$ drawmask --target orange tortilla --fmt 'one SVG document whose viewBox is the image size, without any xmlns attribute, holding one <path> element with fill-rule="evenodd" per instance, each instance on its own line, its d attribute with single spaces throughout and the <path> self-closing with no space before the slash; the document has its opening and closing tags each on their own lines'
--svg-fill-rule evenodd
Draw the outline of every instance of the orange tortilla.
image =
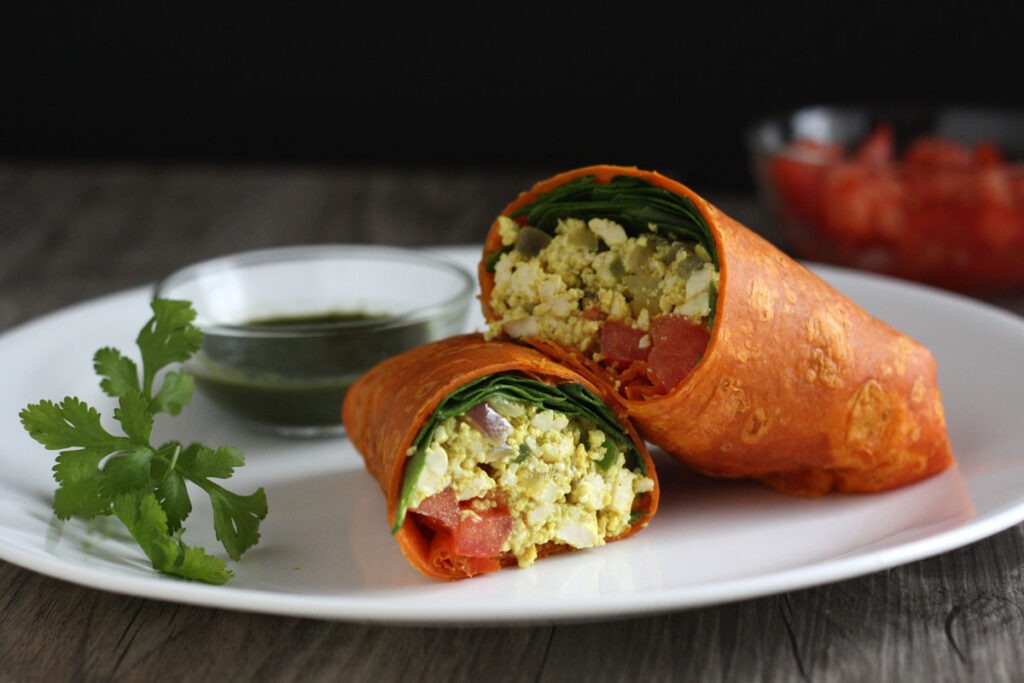
<svg viewBox="0 0 1024 683">
<path fill-rule="evenodd" d="M 636 176 L 690 199 L 709 224 L 720 262 L 720 279 L 714 327 L 707 351 L 692 372 L 667 394 L 642 400 L 619 399 L 642 436 L 696 470 L 715 477 L 753 477 L 790 494 L 819 495 L 830 491 L 871 492 L 905 485 L 944 470 L 953 463 L 933 356 L 923 345 L 871 316 L 797 262 L 684 186 L 662 175 L 630 167 L 596 166 L 572 170 L 536 184 L 501 212 L 506 216 L 550 190 L 586 174 L 605 184 L 616 175 Z M 580 352 L 547 339 L 532 338 L 523 340 L 614 391 L 612 374 Z M 485 318 L 496 320 L 489 302 L 495 279 L 481 261 L 479 272 Z M 503 248 L 495 220 L 484 244 L 484 256 Z"/>
<path fill-rule="evenodd" d="M 348 392 L 343 407 L 343 418 L 348 436 L 364 460 L 367 469 L 377 480 L 386 497 L 388 521 L 392 524 L 400 495 L 407 454 L 420 430 L 443 400 L 453 392 L 473 380 L 491 374 L 513 372 L 553 385 L 571 382 L 583 384 L 605 402 L 622 423 L 626 434 L 636 446 L 655 485 L 653 491 L 639 498 L 634 505 L 649 512 L 624 534 L 612 540 L 628 536 L 645 526 L 656 512 L 659 496 L 658 482 L 653 463 L 644 443 L 613 398 L 573 370 L 554 361 L 532 348 L 507 342 L 485 342 L 480 334 L 454 337 L 422 346 L 380 363 L 360 378 Z M 467 577 L 448 566 L 438 566 L 430 561 L 430 530 L 419 526 L 409 514 L 396 537 L 402 551 L 411 564 L 425 574 L 438 579 L 453 580 Z M 539 557 L 572 548 L 549 545 L 538 549 Z M 514 558 L 502 558 L 502 564 L 515 563 Z"/>
</svg>

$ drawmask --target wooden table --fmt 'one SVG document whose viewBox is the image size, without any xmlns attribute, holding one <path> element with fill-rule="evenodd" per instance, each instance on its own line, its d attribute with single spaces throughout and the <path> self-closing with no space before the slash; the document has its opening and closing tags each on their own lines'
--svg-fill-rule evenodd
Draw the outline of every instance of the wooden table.
<svg viewBox="0 0 1024 683">
<path fill-rule="evenodd" d="M 298 680 L 677 679 L 712 680 L 1022 680 L 1024 668 L 1024 524 L 970 546 L 906 566 L 831 585 L 715 607 L 609 622 L 493 628 L 396 627 L 247 614 L 115 595 L 66 583 L 0 561 L 0 679 L 7 680 Z M 520 190 L 552 169 L 504 172 L 232 168 L 37 165 L 0 163 L 0 331 L 71 303 L 156 280 L 188 262 L 246 249 L 296 243 L 363 242 L 415 245 L 478 243 L 495 212 Z M 709 196 L 750 226 L 764 224 L 752 200 Z M 1024 315 L 1024 295 L 995 302 Z"/>
</svg>

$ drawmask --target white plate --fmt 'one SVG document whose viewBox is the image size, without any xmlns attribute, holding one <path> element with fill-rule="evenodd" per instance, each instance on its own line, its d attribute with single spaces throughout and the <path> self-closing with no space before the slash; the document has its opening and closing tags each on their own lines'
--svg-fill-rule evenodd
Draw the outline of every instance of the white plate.
<svg viewBox="0 0 1024 683">
<path fill-rule="evenodd" d="M 51 513 L 53 452 L 43 450 L 21 428 L 16 413 L 29 402 L 75 394 L 110 415 L 113 402 L 99 391 L 91 366 L 92 353 L 104 344 L 135 352 L 134 336 L 148 315 L 148 290 L 138 289 L 87 302 L 31 322 L 0 337 L 0 558 L 45 574 L 100 589 L 191 604 L 299 616 L 398 623 L 499 623 L 604 618 L 678 609 L 754 597 L 857 576 L 940 553 L 996 533 L 1024 519 L 1024 320 L 967 299 L 888 279 L 821 266 L 815 270 L 866 309 L 926 343 L 936 355 L 951 436 L 959 466 L 929 480 L 896 491 L 871 495 L 834 495 L 812 500 L 783 496 L 755 483 L 702 480 L 661 457 L 662 506 L 649 528 L 634 537 L 600 548 L 544 559 L 525 571 L 512 569 L 466 581 L 443 584 L 423 577 L 406 562 L 388 531 L 383 496 L 347 440 L 288 440 L 241 430 L 199 395 L 180 417 L 158 420 L 154 438 L 196 439 L 211 445 L 233 445 L 244 449 L 248 462 L 229 483 L 241 493 L 264 485 L 270 509 L 260 544 L 232 567 L 238 576 L 222 587 L 186 582 L 154 573 L 140 550 L 113 521 L 56 523 Z M 186 539 L 214 550 L 208 502 L 198 496 Z M 472 267 L 480 250 L 470 247 L 438 251 Z M 483 322 L 475 312 L 471 327 Z"/>
</svg>

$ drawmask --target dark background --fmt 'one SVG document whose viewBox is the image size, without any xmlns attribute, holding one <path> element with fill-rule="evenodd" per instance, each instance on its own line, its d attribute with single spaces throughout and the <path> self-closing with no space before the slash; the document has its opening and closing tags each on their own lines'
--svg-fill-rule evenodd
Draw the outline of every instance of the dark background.
<svg viewBox="0 0 1024 683">
<path fill-rule="evenodd" d="M 563 168 L 594 163 L 636 164 L 673 174 L 699 190 L 750 190 L 743 131 L 761 116 L 791 107 L 818 103 L 901 102 L 1023 106 L 1024 11 L 1011 2 L 935 3 L 665 3 L 326 4 L 252 3 L 233 9 L 168 4 L 158 8 L 135 5 L 114 10 L 85 3 L 40 3 L 10 11 L 2 27 L 5 59 L 0 158 L 225 163 Z"/>
</svg>

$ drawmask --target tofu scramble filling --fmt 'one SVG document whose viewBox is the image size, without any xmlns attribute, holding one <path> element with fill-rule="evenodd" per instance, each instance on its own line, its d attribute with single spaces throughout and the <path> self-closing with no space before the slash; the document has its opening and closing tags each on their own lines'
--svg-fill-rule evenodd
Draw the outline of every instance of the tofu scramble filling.
<svg viewBox="0 0 1024 683">
<path fill-rule="evenodd" d="M 425 462 L 409 502 L 409 511 L 439 518 L 438 501 L 446 497 L 458 504 L 458 519 L 449 524 L 457 536 L 466 526 L 489 529 L 486 533 L 474 531 L 460 544 L 466 554 L 513 556 L 520 567 L 529 566 L 537 557 L 539 547 L 552 542 L 580 549 L 603 545 L 606 539 L 619 536 L 631 528 L 634 499 L 655 487 L 652 479 L 627 468 L 624 453 L 609 442 L 608 436 L 589 419 L 495 396 L 458 416 L 450 416 L 439 423 L 425 452 Z M 609 445 L 616 457 L 606 464 Z"/>
<path fill-rule="evenodd" d="M 498 219 L 501 239 L 507 250 L 494 264 L 494 288 L 489 302 L 497 317 L 487 328 L 488 339 L 504 335 L 514 338 L 543 337 L 574 348 L 620 372 L 633 362 L 649 364 L 657 376 L 650 379 L 656 390 L 670 390 L 696 363 L 706 344 L 713 317 L 719 274 L 711 254 L 700 243 L 664 237 L 651 225 L 652 232 L 631 236 L 617 222 L 602 218 L 559 218 L 552 236 L 503 216 Z M 665 354 L 650 354 L 659 339 L 678 349 L 693 344 L 695 350 L 689 367 L 653 367 L 665 363 Z M 681 324 L 670 325 L 670 319 L 701 328 L 704 332 L 685 332 L 680 340 Z"/>
</svg>

